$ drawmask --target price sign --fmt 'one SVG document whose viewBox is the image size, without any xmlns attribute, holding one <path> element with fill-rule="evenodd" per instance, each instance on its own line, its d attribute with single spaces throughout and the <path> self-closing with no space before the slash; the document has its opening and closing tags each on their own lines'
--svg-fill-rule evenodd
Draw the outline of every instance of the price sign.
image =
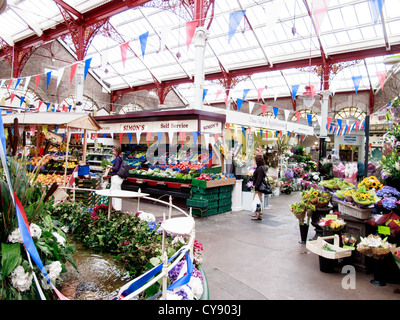
<svg viewBox="0 0 400 320">
<path fill-rule="evenodd" d="M 390 231 L 390 227 L 384 226 L 378 226 L 378 233 L 385 235 L 389 235 L 391 234 Z"/>
<path fill-rule="evenodd" d="M 335 215 L 329 214 L 331 215 L 327 215 L 324 217 L 328 220 L 337 220 L 337 215 Z"/>
</svg>

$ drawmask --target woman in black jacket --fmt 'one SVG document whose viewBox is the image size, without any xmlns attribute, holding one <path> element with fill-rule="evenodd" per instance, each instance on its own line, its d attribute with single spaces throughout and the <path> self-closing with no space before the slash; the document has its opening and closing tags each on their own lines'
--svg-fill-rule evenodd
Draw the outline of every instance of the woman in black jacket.
<svg viewBox="0 0 400 320">
<path fill-rule="evenodd" d="M 259 190 L 260 185 L 263 179 L 265 179 L 268 168 L 265 164 L 264 159 L 262 155 L 257 155 L 255 158 L 257 168 L 256 169 L 253 174 L 253 184 L 255 192 L 254 191 L 253 201 L 256 195 L 259 197 L 260 201 L 260 207 L 257 206 L 256 213 L 252 216 L 252 220 L 262 220 L 263 210 L 262 212 L 263 195 Z"/>
</svg>

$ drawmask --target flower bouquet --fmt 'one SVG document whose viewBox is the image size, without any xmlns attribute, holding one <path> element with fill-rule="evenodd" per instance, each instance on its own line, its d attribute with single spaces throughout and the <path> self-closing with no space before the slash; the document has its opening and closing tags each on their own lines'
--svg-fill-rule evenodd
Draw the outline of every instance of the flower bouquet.
<svg viewBox="0 0 400 320">
<path fill-rule="evenodd" d="M 295 167 L 293 170 L 294 174 L 294 178 L 302 178 L 302 177 L 304 173 L 304 169 L 301 167 Z"/>
<path fill-rule="evenodd" d="M 387 238 L 382 239 L 380 236 L 370 234 L 368 237 L 360 237 L 360 241 L 358 245 L 357 246 L 357 251 L 366 255 L 367 256 L 377 259 L 382 259 L 386 257 L 386 255 L 390 253 L 391 251 L 392 244 L 391 244 L 387 242 Z"/>
<path fill-rule="evenodd" d="M 348 247 L 355 248 L 355 247 L 357 243 L 357 238 L 355 236 L 347 234 L 345 234 L 345 233 L 341 235 L 341 239 L 342 241 L 343 247 Z"/>
<path fill-rule="evenodd" d="M 372 205 L 376 203 L 380 200 L 376 195 L 375 191 L 373 190 L 366 190 L 366 188 L 362 186 L 357 189 L 357 190 L 353 191 L 351 195 L 354 202 L 359 208 L 367 208 Z"/>
<path fill-rule="evenodd" d="M 300 225 L 309 225 L 309 222 L 313 212 L 315 210 L 315 206 L 309 203 L 304 202 L 300 201 L 301 202 L 293 203 L 290 207 L 291 212 L 295 215 L 298 220 Z"/>
<path fill-rule="evenodd" d="M 375 189 L 376 191 L 382 189 L 383 186 L 378 179 L 374 176 L 368 176 L 370 177 L 365 177 L 358 185 L 358 187 L 362 187 L 361 186 L 365 187 L 366 190 L 370 190 Z"/>
<path fill-rule="evenodd" d="M 357 183 L 357 179 L 358 167 L 356 162 L 352 163 L 346 163 L 345 168 L 345 180 L 350 183 L 355 184 Z"/>
<path fill-rule="evenodd" d="M 318 225 L 323 229 L 327 231 L 330 231 L 334 233 L 340 232 L 344 227 L 346 223 L 341 219 L 337 219 L 335 220 L 323 218 L 319 221 Z"/>
<path fill-rule="evenodd" d="M 284 193 L 290 194 L 293 190 L 293 186 L 291 182 L 284 182 L 281 187 L 281 192 Z"/>
</svg>

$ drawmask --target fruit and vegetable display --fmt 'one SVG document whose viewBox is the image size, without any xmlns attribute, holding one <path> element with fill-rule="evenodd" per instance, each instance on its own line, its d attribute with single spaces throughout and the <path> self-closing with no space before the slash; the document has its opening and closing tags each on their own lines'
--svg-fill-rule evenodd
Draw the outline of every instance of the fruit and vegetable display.
<svg viewBox="0 0 400 320">
<path fill-rule="evenodd" d="M 36 181 L 40 183 L 42 185 L 51 185 L 55 182 L 58 184 L 62 184 L 64 181 L 64 176 L 65 175 L 53 173 L 55 174 L 38 174 Z M 66 175 L 66 181 L 68 181 L 69 180 L 71 175 Z"/>
</svg>

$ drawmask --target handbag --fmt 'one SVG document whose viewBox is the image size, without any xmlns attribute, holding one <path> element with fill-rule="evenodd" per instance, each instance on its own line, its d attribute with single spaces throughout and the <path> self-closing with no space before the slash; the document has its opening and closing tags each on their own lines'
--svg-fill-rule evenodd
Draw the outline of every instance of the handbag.
<svg viewBox="0 0 400 320">
<path fill-rule="evenodd" d="M 261 182 L 259 188 L 258 188 L 261 193 L 266 194 L 272 194 L 272 188 L 268 180 L 267 181 L 268 177 L 265 177 Z"/>
</svg>

